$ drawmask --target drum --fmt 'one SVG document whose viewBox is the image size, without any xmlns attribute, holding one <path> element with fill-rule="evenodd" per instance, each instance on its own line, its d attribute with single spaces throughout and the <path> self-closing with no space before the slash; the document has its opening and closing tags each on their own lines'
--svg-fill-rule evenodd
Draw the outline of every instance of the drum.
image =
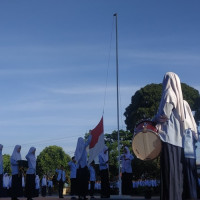
<svg viewBox="0 0 200 200">
<path fill-rule="evenodd" d="M 24 160 L 19 160 L 17 161 L 18 163 L 19 168 L 28 168 L 28 161 Z"/>
<path fill-rule="evenodd" d="M 136 125 L 136 129 L 135 127 L 132 143 L 132 148 L 134 153 L 140 160 L 144 160 L 144 161 L 148 160 L 152 160 L 158 157 L 161 151 L 162 144 L 158 133 L 158 130 L 152 121 L 148 120 L 144 120 L 142 121 Z"/>
</svg>

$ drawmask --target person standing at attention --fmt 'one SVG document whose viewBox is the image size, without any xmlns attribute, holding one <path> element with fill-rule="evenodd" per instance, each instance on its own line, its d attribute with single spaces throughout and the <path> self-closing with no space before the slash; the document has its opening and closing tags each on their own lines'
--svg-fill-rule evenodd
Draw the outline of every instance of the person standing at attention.
<svg viewBox="0 0 200 200">
<path fill-rule="evenodd" d="M 12 185 L 11 189 L 12 187 L 11 196 L 12 200 L 18 200 L 17 196 L 18 197 L 22 196 L 21 195 L 22 189 L 22 176 L 20 172 L 19 173 L 19 168 L 18 161 L 21 160 L 21 156 L 20 151 L 21 151 L 21 147 L 20 145 L 16 145 L 13 151 L 12 155 L 10 159 L 11 164 L 12 176 Z"/>
<path fill-rule="evenodd" d="M 182 144 L 183 140 L 184 121 L 184 117 L 183 98 L 180 80 L 176 74 L 172 72 L 167 72 L 164 76 L 162 86 L 162 95 L 157 115 L 152 120 L 156 122 L 159 130 L 159 134 L 162 141 L 162 149 L 160 157 L 161 181 L 160 179 L 161 187 L 161 200 L 182 200 L 183 196 L 183 170 L 184 152 Z"/>
<path fill-rule="evenodd" d="M 35 192 L 35 183 L 36 167 L 36 159 L 35 155 L 36 149 L 35 147 L 31 147 L 29 150 L 28 155 L 27 153 L 26 158 L 28 162 L 28 169 L 26 173 L 26 192 L 27 200 L 32 200 L 33 196 L 34 198 Z"/>
<path fill-rule="evenodd" d="M 198 140 L 198 135 L 196 122 L 195 121 L 191 110 L 189 105 L 187 101 L 184 100 L 185 121 L 185 127 L 183 145 L 184 143 L 185 166 L 184 181 L 184 186 L 185 198 L 188 199 L 197 199 L 197 187 L 198 179 L 196 163 L 196 149 L 195 145 Z"/>
<path fill-rule="evenodd" d="M 130 154 L 130 151 L 128 147 L 126 145 L 124 148 L 124 153 L 125 154 L 121 155 L 122 165 L 122 194 L 126 195 L 130 195 L 132 192 L 132 164 L 131 164 L 133 159 L 134 159 L 133 155 Z"/>
<path fill-rule="evenodd" d="M 109 160 L 108 155 L 108 148 L 106 145 L 103 150 L 99 155 L 99 165 L 101 181 L 101 198 L 110 198 L 110 189 L 109 176 L 109 172 L 108 167 L 109 169 L 108 160 Z"/>
<path fill-rule="evenodd" d="M 95 167 L 95 163 L 96 162 L 92 161 L 89 166 L 90 178 L 90 195 L 91 199 L 94 198 L 94 192 L 96 177 Z"/>
<path fill-rule="evenodd" d="M 59 183 L 59 198 L 64 198 L 63 195 L 63 191 L 64 183 L 66 179 L 66 175 L 64 170 L 64 166 L 62 164 L 59 169 L 56 169 L 57 174 L 58 172 L 57 180 Z"/>
<path fill-rule="evenodd" d="M 77 144 L 75 152 L 75 159 L 77 162 L 77 192 L 79 196 L 79 199 L 83 199 L 85 200 L 87 199 L 86 196 L 88 192 L 89 170 L 88 172 L 87 161 L 87 154 L 86 149 L 87 147 L 90 143 L 92 139 L 92 135 L 90 133 L 88 140 L 85 142 L 83 138 L 81 137 L 78 138 Z"/>
<path fill-rule="evenodd" d="M 77 170 L 77 166 L 76 161 L 74 156 L 73 155 L 72 159 L 68 164 L 68 165 L 70 168 L 70 174 L 71 190 L 70 195 L 72 196 L 71 199 L 77 199 L 75 198 L 76 192 L 77 182 L 76 178 Z"/>
</svg>

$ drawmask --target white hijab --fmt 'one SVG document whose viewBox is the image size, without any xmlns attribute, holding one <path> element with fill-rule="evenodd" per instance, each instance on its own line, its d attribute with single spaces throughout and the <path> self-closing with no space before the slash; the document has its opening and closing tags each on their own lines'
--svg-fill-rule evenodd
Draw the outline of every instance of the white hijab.
<svg viewBox="0 0 200 200">
<path fill-rule="evenodd" d="M 129 159 L 131 154 L 130 155 L 130 151 L 128 147 L 127 146 L 123 147 L 125 148 L 127 152 L 125 153 L 124 154 L 125 158 L 128 159 Z"/>
<path fill-rule="evenodd" d="M 163 108 L 165 103 L 169 103 L 173 104 L 174 108 L 176 109 L 179 116 L 180 123 L 183 128 L 184 129 L 185 129 L 184 122 L 184 114 L 183 101 L 183 97 L 182 92 L 180 79 L 179 79 L 178 75 L 172 72 L 167 72 L 164 77 L 163 79 L 162 90 L 162 95 L 160 104 L 159 109 Z"/>
<path fill-rule="evenodd" d="M 78 138 L 76 149 L 75 152 L 75 159 L 78 163 L 83 153 L 85 146 L 85 142 L 83 138 L 81 137 Z"/>
<path fill-rule="evenodd" d="M 42 186 L 46 186 L 47 184 L 46 176 L 44 175 L 42 179 Z"/>
<path fill-rule="evenodd" d="M 29 150 L 28 154 L 26 156 L 27 160 L 28 158 L 29 160 L 30 161 L 33 168 L 36 168 L 36 159 L 35 154 L 32 153 L 37 149 L 35 147 L 31 147 Z"/>
<path fill-rule="evenodd" d="M 16 161 L 19 160 L 21 160 L 21 153 L 17 151 L 20 149 L 21 149 L 21 145 L 16 145 L 13 151 L 11 158 Z"/>
<path fill-rule="evenodd" d="M 189 129 L 189 127 L 192 131 L 193 133 L 193 137 L 194 136 L 196 140 L 198 140 L 197 127 L 196 123 L 193 116 L 191 109 L 187 101 L 184 100 L 183 102 L 184 102 L 185 119 L 185 129 Z"/>
<path fill-rule="evenodd" d="M 107 162 L 109 158 L 108 157 L 108 150 L 105 154 L 105 151 L 109 149 L 108 148 L 107 146 L 104 146 L 104 148 L 102 152 L 101 151 L 100 155 L 104 161 L 105 162 Z"/>
<path fill-rule="evenodd" d="M 4 164 L 3 163 L 3 158 L 2 154 L 3 146 L 4 145 L 0 144 L 0 165 Z"/>
</svg>

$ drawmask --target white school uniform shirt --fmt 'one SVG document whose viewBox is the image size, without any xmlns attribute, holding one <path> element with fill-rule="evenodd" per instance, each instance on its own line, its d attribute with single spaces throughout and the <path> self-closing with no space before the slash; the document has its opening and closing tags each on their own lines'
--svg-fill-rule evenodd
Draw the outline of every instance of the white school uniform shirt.
<svg viewBox="0 0 200 200">
<path fill-rule="evenodd" d="M 3 187 L 9 189 L 9 177 L 7 173 L 5 175 L 4 173 L 3 180 Z"/>
<path fill-rule="evenodd" d="M 60 169 L 56 169 L 57 174 L 58 172 L 57 181 L 63 180 L 61 181 L 65 182 L 66 178 L 65 173 L 65 171 Z"/>
<path fill-rule="evenodd" d="M 70 168 L 70 179 L 75 178 L 76 178 L 77 168 L 77 164 L 72 161 L 71 160 L 68 164 Z"/>
<path fill-rule="evenodd" d="M 46 181 L 48 182 L 48 187 L 53 187 L 53 181 L 51 180 Z"/>
<path fill-rule="evenodd" d="M 43 177 L 42 180 L 42 187 L 43 187 L 47 186 L 47 182 L 46 177 Z"/>
<path fill-rule="evenodd" d="M 38 175 L 36 175 L 35 180 L 35 189 L 39 189 L 40 187 L 40 180 Z"/>
<path fill-rule="evenodd" d="M 96 179 L 96 175 L 94 167 L 90 165 L 88 168 L 89 168 L 90 176 L 90 181 L 94 181 L 95 183 Z"/>
<path fill-rule="evenodd" d="M 185 124 L 186 130 L 185 130 L 183 135 L 184 135 L 183 139 L 184 153 L 186 158 L 191 158 L 196 159 L 196 153 L 195 142 L 197 142 L 198 138 L 198 134 L 196 122 L 195 121 L 190 107 L 187 101 L 184 100 L 183 102 L 184 102 L 185 120 Z"/>
</svg>

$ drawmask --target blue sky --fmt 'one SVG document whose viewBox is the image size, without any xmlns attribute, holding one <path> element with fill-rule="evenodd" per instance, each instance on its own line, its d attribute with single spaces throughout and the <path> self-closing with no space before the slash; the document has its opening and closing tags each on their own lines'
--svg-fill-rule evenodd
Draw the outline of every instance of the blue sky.
<svg viewBox="0 0 200 200">
<path fill-rule="evenodd" d="M 169 1 L 165 2 L 157 0 L 147 1 L 125 0 L 127 1 L 117 0 L 86 1 L 53 0 L 29 1 L 22 0 L 18 1 L 0 1 L 0 8 L 0 122 L 1 142 L 4 146 L 3 153 L 12 153 L 15 144 L 22 144 L 22 156 L 25 156 L 31 146 L 35 146 L 38 154 L 45 146 L 56 145 L 62 146 L 66 153 L 73 155 L 78 137 L 83 136 L 90 129 L 94 128 L 101 118 L 104 108 L 104 126 L 105 132 L 109 133 L 117 129 L 116 106 L 115 47 L 114 12 L 118 13 L 119 55 L 120 101 L 120 128 L 125 129 L 123 114 L 136 90 L 150 83 L 161 83 L 164 75 L 167 71 L 172 71 L 178 74 L 182 82 L 186 83 L 200 91 L 200 28 L 199 24 L 200 18 L 200 2 L 196 0 L 192 1 Z"/>
</svg>

